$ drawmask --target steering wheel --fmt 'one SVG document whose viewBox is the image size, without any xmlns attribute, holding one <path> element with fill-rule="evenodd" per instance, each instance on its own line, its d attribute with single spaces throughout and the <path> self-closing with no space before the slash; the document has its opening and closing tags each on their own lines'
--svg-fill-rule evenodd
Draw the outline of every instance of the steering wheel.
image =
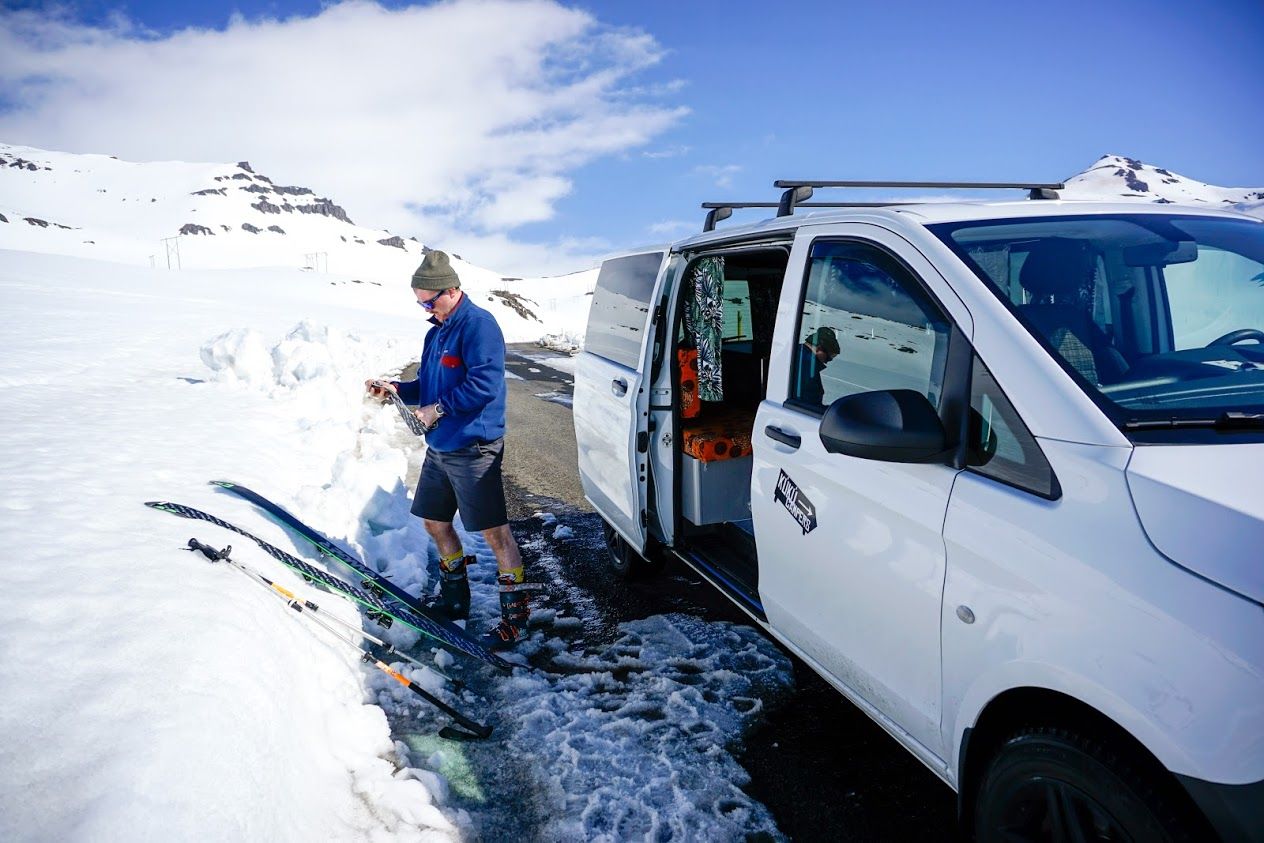
<svg viewBox="0 0 1264 843">
<path fill-rule="evenodd" d="M 1258 343 L 1264 344 L 1264 330 L 1253 328 L 1244 328 L 1227 333 L 1207 344 L 1207 348 L 1218 346 L 1222 346 L 1233 345 L 1248 340 L 1253 340 Z"/>
</svg>

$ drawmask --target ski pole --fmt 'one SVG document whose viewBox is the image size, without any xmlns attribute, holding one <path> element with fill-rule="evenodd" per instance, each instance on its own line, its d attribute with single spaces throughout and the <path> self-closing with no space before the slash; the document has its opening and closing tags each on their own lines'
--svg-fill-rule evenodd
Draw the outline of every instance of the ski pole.
<svg viewBox="0 0 1264 843">
<path fill-rule="evenodd" d="M 284 587 L 272 581 L 258 572 L 226 556 L 231 546 L 226 548 L 222 557 L 211 557 L 209 553 L 217 553 L 213 549 L 192 538 L 189 550 L 199 550 L 212 561 L 223 561 L 227 562 L 278 593 L 290 601 L 297 604 L 296 611 L 308 610 L 314 613 L 321 612 L 321 608 L 310 600 L 302 599 Z M 455 690 L 464 687 L 463 681 L 446 673 L 431 665 L 423 663 L 406 653 L 399 651 L 387 642 L 366 631 L 361 627 L 347 622 L 333 615 L 325 614 L 321 616 L 335 622 L 376 645 L 388 656 L 396 657 L 417 667 L 430 670 L 452 684 Z"/>
<path fill-rule="evenodd" d="M 448 725 L 439 731 L 439 735 L 446 738 L 462 740 L 483 739 L 491 735 L 492 728 L 470 719 L 389 666 L 358 641 L 325 621 L 326 616 L 319 615 L 319 608 L 306 601 L 301 602 L 292 593 L 230 557 L 231 545 L 218 551 L 194 538 L 190 538 L 186 550 L 201 552 L 210 562 L 225 561 L 284 600 L 290 608 L 302 615 L 305 609 L 310 609 L 307 615 L 331 634 L 360 651 L 361 660 L 376 667 L 450 717 L 468 732 Z M 363 631 L 356 629 L 356 634 L 364 635 Z M 388 646 L 390 652 L 399 654 Z"/>
</svg>

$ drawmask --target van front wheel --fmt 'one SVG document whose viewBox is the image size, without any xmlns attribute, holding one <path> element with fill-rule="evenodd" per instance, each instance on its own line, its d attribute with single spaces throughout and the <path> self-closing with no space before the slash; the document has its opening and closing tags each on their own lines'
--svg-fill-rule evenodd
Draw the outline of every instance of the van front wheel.
<svg viewBox="0 0 1264 843">
<path fill-rule="evenodd" d="M 657 559 L 652 546 L 647 544 L 647 551 L 652 558 L 647 559 L 631 547 L 621 535 L 607 522 L 603 521 L 603 531 L 610 564 L 616 575 L 625 580 L 633 580 L 654 574 L 662 567 L 661 559 Z"/>
<path fill-rule="evenodd" d="M 1179 841 L 1195 839 L 1162 792 L 1159 777 L 1103 743 L 1070 730 L 1036 727 L 1022 730 L 1005 741 L 990 762 L 978 792 L 975 814 L 975 838 L 978 843 L 1019 840 L 1042 841 Z"/>
</svg>

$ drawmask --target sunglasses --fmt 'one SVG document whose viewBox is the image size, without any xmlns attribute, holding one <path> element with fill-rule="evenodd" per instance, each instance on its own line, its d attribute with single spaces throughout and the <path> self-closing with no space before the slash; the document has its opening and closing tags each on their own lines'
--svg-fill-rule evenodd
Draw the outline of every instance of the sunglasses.
<svg viewBox="0 0 1264 843">
<path fill-rule="evenodd" d="M 426 300 L 418 300 L 417 303 L 427 311 L 433 311 L 436 301 L 440 297 L 447 291 L 445 290 L 440 290 L 432 297 Z"/>
</svg>

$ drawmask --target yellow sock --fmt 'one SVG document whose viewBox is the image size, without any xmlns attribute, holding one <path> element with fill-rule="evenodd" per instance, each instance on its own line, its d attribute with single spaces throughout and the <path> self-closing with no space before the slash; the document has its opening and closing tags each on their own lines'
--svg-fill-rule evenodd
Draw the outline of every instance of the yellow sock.
<svg viewBox="0 0 1264 843">
<path fill-rule="evenodd" d="M 505 584 L 522 584 L 525 580 L 524 566 L 520 565 L 512 569 L 499 571 L 498 582 Z"/>
<path fill-rule="evenodd" d="M 464 567 L 462 563 L 465 557 L 463 549 L 459 548 L 455 553 L 440 556 L 439 565 L 441 571 L 447 573 L 452 573 Z"/>
</svg>

